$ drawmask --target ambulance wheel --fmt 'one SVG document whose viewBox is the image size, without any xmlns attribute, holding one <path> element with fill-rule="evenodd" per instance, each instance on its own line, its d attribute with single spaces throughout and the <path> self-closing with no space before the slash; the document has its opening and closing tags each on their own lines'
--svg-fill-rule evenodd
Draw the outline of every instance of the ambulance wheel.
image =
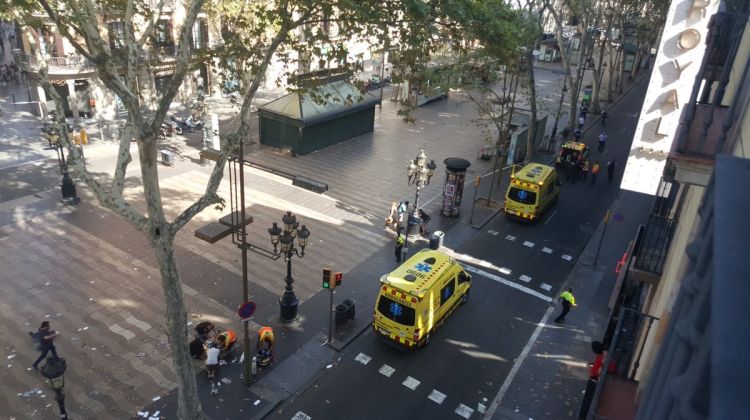
<svg viewBox="0 0 750 420">
<path fill-rule="evenodd" d="M 422 342 L 420 347 L 426 347 L 431 341 L 431 333 L 428 333 L 424 338 L 424 339 Z"/>
<path fill-rule="evenodd" d="M 460 303 L 461 305 L 465 304 L 468 301 L 469 293 L 467 290 L 461 297 Z"/>
</svg>

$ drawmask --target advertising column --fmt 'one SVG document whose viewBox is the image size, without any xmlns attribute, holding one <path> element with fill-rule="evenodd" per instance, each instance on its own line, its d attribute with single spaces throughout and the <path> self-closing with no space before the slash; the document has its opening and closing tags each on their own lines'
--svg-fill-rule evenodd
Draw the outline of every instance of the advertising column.
<svg viewBox="0 0 750 420">
<path fill-rule="evenodd" d="M 459 216 L 465 177 L 467 168 L 470 167 L 470 162 L 461 158 L 448 158 L 443 161 L 446 166 L 446 178 L 443 190 L 443 198 L 441 214 L 445 216 L 455 217 Z"/>
</svg>

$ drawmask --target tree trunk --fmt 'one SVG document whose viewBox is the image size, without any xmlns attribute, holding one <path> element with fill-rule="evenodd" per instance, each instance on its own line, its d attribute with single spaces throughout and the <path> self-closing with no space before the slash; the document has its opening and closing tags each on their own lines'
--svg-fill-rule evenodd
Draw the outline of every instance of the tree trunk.
<svg viewBox="0 0 750 420">
<path fill-rule="evenodd" d="M 537 115 L 537 108 L 536 95 L 535 80 L 533 60 L 534 60 L 533 53 L 534 48 L 528 48 L 526 53 L 527 67 L 527 72 L 529 87 L 529 101 L 531 113 L 531 118 L 528 130 L 528 134 L 526 148 L 525 162 L 530 162 L 532 159 L 534 151 L 534 143 L 536 135 Z"/>
<path fill-rule="evenodd" d="M 165 296 L 167 333 L 177 380 L 178 404 L 178 419 L 199 420 L 203 418 L 194 371 L 185 367 L 192 367 L 192 361 L 189 352 L 188 340 L 187 317 L 183 296 L 182 286 L 175 258 L 173 241 L 175 233 L 165 218 L 159 184 L 156 139 L 154 138 L 138 142 L 140 163 L 147 211 L 150 228 L 146 232 L 158 262 Z"/>
<path fill-rule="evenodd" d="M 607 19 L 606 35 L 604 40 L 600 45 L 598 62 L 597 67 L 594 71 L 594 86 L 592 102 L 592 113 L 599 114 L 601 113 L 600 97 L 601 84 L 603 77 L 603 73 L 604 53 L 606 48 L 610 41 L 611 31 L 610 19 Z"/>
<path fill-rule="evenodd" d="M 565 83 L 568 87 L 571 97 L 571 101 L 572 103 L 573 91 L 573 83 L 570 66 L 570 58 L 564 52 L 564 38 L 562 28 L 562 20 L 557 11 L 549 4 L 545 3 L 549 11 L 555 22 L 557 43 L 560 49 L 562 66 L 565 71 Z M 575 105 L 571 109 L 571 114 L 573 115 L 568 122 L 568 126 L 571 133 L 574 129 L 575 120 Z"/>
</svg>

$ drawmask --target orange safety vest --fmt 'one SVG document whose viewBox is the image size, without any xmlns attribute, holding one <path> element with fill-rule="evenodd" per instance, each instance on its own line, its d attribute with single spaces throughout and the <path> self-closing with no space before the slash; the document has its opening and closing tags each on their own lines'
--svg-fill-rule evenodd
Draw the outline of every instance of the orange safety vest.
<svg viewBox="0 0 750 420">
<path fill-rule="evenodd" d="M 598 164 L 594 164 L 591 171 L 594 174 L 598 174 L 600 171 L 600 165 Z"/>
</svg>

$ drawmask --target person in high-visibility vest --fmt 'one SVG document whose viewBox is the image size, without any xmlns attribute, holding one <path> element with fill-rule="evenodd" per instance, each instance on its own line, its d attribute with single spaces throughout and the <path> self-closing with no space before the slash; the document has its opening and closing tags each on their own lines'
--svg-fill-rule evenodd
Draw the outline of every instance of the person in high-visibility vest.
<svg viewBox="0 0 750 420">
<path fill-rule="evenodd" d="M 591 185 L 595 185 L 598 173 L 600 172 L 600 166 L 599 161 L 595 161 L 591 169 L 592 178 L 591 181 Z"/>
<path fill-rule="evenodd" d="M 395 253 L 396 259 L 399 264 L 402 262 L 402 251 L 405 244 L 406 239 L 405 235 L 401 233 L 402 231 L 400 225 L 397 229 L 397 235 L 396 240 Z"/>
<path fill-rule="evenodd" d="M 572 293 L 574 289 L 570 288 L 561 294 L 559 300 L 561 304 L 562 308 L 562 313 L 553 321 L 556 323 L 565 322 L 565 317 L 569 312 L 572 307 L 577 307 L 577 304 L 575 303 L 575 299 Z"/>
</svg>

